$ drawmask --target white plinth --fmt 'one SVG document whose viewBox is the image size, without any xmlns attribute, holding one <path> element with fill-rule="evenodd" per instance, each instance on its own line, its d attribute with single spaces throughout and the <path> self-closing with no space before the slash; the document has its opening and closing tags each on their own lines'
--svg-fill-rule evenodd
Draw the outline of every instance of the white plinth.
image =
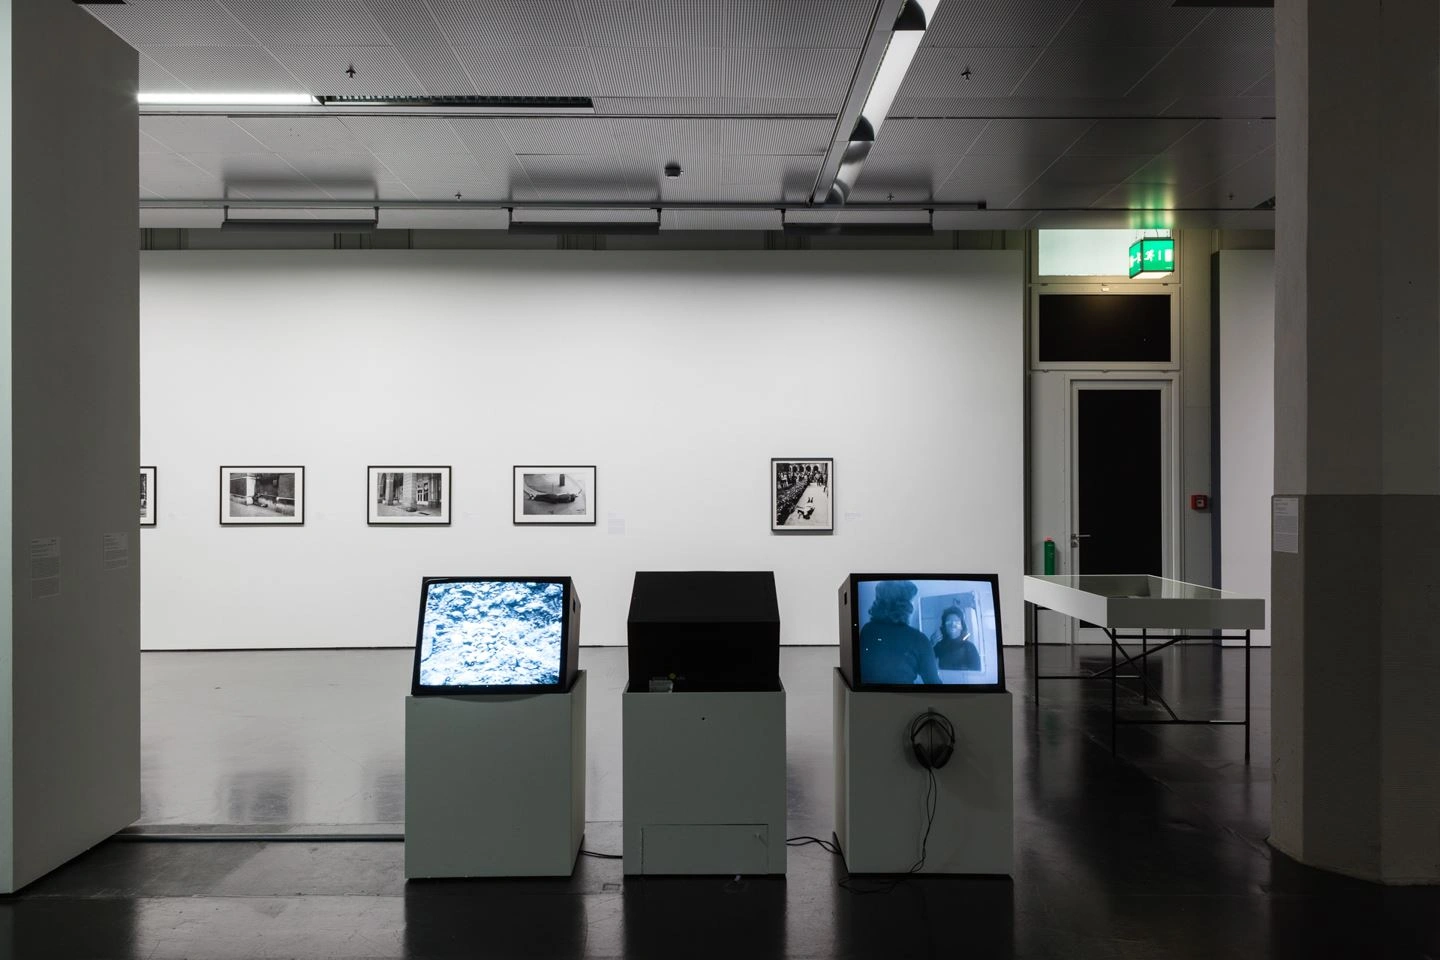
<svg viewBox="0 0 1440 960">
<path fill-rule="evenodd" d="M 1014 866 L 1012 702 L 1009 692 L 959 693 L 852 691 L 838 668 L 834 674 L 834 721 L 836 768 L 836 835 L 851 873 L 905 873 L 919 857 L 926 824 L 924 801 L 928 778 L 909 745 L 908 731 L 913 718 L 931 709 L 946 716 L 957 730 L 957 745 L 952 759 L 935 773 L 939 791 L 922 874 L 1010 875 Z"/>
<path fill-rule="evenodd" d="M 407 878 L 522 876 L 570 876 L 584 832 L 586 671 L 581 670 L 570 692 L 510 696 L 408 697 L 406 703 L 406 777 L 405 872 Z"/>
<path fill-rule="evenodd" d="M 623 779 L 624 873 L 633 874 L 784 874 L 786 865 L 785 697 L 783 690 L 771 692 L 680 693 L 623 693 Z"/>
</svg>

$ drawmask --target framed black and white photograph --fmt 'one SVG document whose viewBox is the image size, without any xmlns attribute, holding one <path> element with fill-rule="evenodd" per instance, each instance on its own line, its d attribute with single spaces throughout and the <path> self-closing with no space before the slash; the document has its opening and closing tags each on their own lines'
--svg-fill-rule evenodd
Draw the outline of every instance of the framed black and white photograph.
<svg viewBox="0 0 1440 960">
<path fill-rule="evenodd" d="M 514 471 L 514 508 L 513 523 L 518 524 L 596 524 L 596 468 L 592 466 L 515 466 Z"/>
<path fill-rule="evenodd" d="M 368 507 L 367 522 L 371 525 L 449 525 L 451 517 L 451 466 L 370 466 L 368 470 Z"/>
<path fill-rule="evenodd" d="M 141 466 L 139 473 L 140 513 L 139 526 L 156 526 L 157 469 L 153 466 Z"/>
<path fill-rule="evenodd" d="M 221 525 L 299 525 L 304 523 L 304 468 L 296 466 L 221 466 L 220 471 L 219 505 Z"/>
<path fill-rule="evenodd" d="M 834 470 L 833 459 L 774 458 L 771 462 L 771 532 L 834 532 Z"/>
</svg>

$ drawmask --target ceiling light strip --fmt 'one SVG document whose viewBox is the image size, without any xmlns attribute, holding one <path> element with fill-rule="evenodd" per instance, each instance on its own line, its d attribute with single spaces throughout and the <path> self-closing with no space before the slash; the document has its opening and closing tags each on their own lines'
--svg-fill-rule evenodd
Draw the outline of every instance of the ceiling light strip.
<svg viewBox="0 0 1440 960">
<path fill-rule="evenodd" d="M 137 94 L 137 103 L 141 106 L 208 107 L 247 107 L 318 106 L 320 101 L 308 94 L 300 93 L 142 93 Z"/>
<path fill-rule="evenodd" d="M 830 203 L 845 203 L 853 189 L 863 166 L 900 89 L 922 41 L 939 0 L 905 0 L 888 38 L 883 54 L 871 80 L 858 116 L 848 140 L 842 147 L 839 166 L 823 200 Z"/>
</svg>

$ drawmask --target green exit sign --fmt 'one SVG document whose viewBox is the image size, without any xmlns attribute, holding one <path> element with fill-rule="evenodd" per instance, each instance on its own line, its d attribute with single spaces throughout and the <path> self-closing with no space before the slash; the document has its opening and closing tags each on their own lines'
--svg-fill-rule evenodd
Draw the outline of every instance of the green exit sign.
<svg viewBox="0 0 1440 960">
<path fill-rule="evenodd" d="M 1145 238 L 1134 242 L 1129 249 L 1129 275 L 1130 279 L 1158 277 L 1171 274 L 1174 270 L 1175 242 L 1173 238 Z"/>
</svg>

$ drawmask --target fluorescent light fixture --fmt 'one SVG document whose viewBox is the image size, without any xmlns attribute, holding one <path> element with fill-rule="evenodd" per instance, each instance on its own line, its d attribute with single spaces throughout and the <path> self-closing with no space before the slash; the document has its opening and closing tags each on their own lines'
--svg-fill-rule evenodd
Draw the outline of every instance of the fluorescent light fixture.
<svg viewBox="0 0 1440 960">
<path fill-rule="evenodd" d="M 317 98 L 305 93 L 142 93 L 137 94 L 137 102 L 142 105 L 199 106 L 318 106 Z"/>
<path fill-rule="evenodd" d="M 379 211 L 378 206 L 366 209 L 355 208 L 348 210 L 348 216 L 333 216 L 328 218 L 312 217 L 272 216 L 275 212 L 284 214 L 283 210 L 262 211 L 255 208 L 248 208 L 252 214 L 261 215 L 248 217 L 232 217 L 230 206 L 223 208 L 224 218 L 220 225 L 221 229 L 229 231 L 284 232 L 369 232 L 378 228 Z M 335 209 L 336 214 L 343 212 Z"/>
<path fill-rule="evenodd" d="M 868 124 L 872 140 L 877 135 L 889 112 L 924 36 L 923 24 L 920 28 L 902 29 L 898 24 L 891 36 L 861 113 L 860 123 Z M 911 0 L 905 9 L 918 8 Z"/>
<path fill-rule="evenodd" d="M 925 34 L 939 0 L 905 0 L 894 26 L 856 124 L 845 149 L 829 197 L 831 201 L 842 203 L 847 199 L 859 175 L 860 170 L 890 110 Z"/>
</svg>

